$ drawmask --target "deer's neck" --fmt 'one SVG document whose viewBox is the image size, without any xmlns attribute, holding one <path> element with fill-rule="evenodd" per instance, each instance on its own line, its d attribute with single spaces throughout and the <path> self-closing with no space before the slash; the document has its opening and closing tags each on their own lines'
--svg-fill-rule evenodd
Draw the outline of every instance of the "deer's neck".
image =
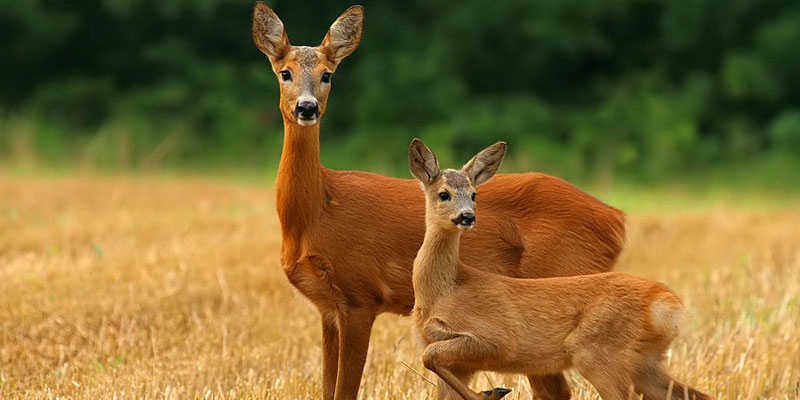
<svg viewBox="0 0 800 400">
<path fill-rule="evenodd" d="M 276 180 L 276 207 L 284 235 L 294 232 L 301 232 L 318 218 L 325 203 L 324 186 L 320 157 L 319 122 L 312 126 L 301 126 L 284 118 L 284 139 L 282 153 Z"/>
<path fill-rule="evenodd" d="M 413 273 L 413 282 L 415 294 L 415 307 L 423 309 L 433 304 L 439 296 L 446 295 L 455 285 L 459 266 L 458 259 L 460 236 L 460 231 L 438 229 L 428 224 L 423 242 L 414 262 Z"/>
</svg>

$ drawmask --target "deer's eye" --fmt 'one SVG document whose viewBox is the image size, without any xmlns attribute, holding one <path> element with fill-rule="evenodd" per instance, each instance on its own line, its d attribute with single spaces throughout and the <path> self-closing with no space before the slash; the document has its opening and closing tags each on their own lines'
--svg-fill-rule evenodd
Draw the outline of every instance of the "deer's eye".
<svg viewBox="0 0 800 400">
<path fill-rule="evenodd" d="M 321 77 L 321 81 L 324 83 L 330 83 L 331 77 L 331 73 L 329 72 L 324 72 Z"/>
<path fill-rule="evenodd" d="M 447 192 L 443 192 L 439 193 L 439 198 L 443 201 L 449 201 L 450 199 L 450 194 Z"/>
<path fill-rule="evenodd" d="M 284 82 L 289 81 L 292 79 L 291 72 L 287 70 L 284 70 L 280 72 L 281 77 Z"/>
<path fill-rule="evenodd" d="M 474 191 L 471 196 L 471 199 L 474 203 L 476 199 L 476 194 Z"/>
</svg>

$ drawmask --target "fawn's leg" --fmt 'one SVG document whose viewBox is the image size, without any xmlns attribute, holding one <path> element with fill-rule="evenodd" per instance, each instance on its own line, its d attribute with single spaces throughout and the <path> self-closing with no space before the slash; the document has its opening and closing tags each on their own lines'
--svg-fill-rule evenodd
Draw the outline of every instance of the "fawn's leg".
<svg viewBox="0 0 800 400">
<path fill-rule="evenodd" d="M 674 386 L 670 384 L 670 379 L 660 364 L 660 360 L 652 360 L 644 363 L 638 370 L 634 377 L 634 385 L 637 392 L 643 394 L 645 400 L 658 400 L 681 399 L 683 394 L 678 392 Z"/>
<path fill-rule="evenodd" d="M 354 400 L 357 396 L 366 359 L 371 331 L 376 315 L 373 309 L 351 309 L 346 312 L 340 312 L 338 316 L 339 340 L 338 373 L 336 383 L 335 400 Z"/>
<path fill-rule="evenodd" d="M 691 400 L 714 400 L 714 398 L 692 387 L 683 384 L 673 380 L 673 398 L 682 400 L 686 399 Z"/>
<path fill-rule="evenodd" d="M 439 377 L 437 384 L 438 393 L 437 398 L 439 400 L 461 400 L 460 395 L 452 389 L 452 387 L 445 382 Z M 467 386 L 474 372 L 472 370 L 461 368 L 453 368 L 452 371 L 456 377 Z"/>
<path fill-rule="evenodd" d="M 339 352 L 339 330 L 335 316 L 322 314 L 321 313 L 323 342 L 322 341 L 323 373 L 322 385 L 323 387 L 323 400 L 334 400 L 337 379 Z"/>
<path fill-rule="evenodd" d="M 540 400 L 567 400 L 571 398 L 571 392 L 569 386 L 563 373 L 556 373 L 558 374 L 538 375 L 528 375 L 528 379 L 533 393 L 533 399 Z"/>
<path fill-rule="evenodd" d="M 626 400 L 639 398 L 633 392 L 634 387 L 629 370 L 603 364 L 598 364 L 591 368 L 587 369 L 579 368 L 581 375 L 589 381 L 595 388 L 603 400 Z"/>
<path fill-rule="evenodd" d="M 511 391 L 507 389 L 497 389 L 479 394 L 471 390 L 462 382 L 454 371 L 462 370 L 473 362 L 500 356 L 492 351 L 492 347 L 478 342 L 475 338 L 467 336 L 458 336 L 454 338 L 429 344 L 423 353 L 422 360 L 425 367 L 434 372 L 457 393 L 465 400 L 484 400 L 489 399 L 498 400 Z"/>
<path fill-rule="evenodd" d="M 673 380 L 666 371 L 660 360 L 654 360 L 640 368 L 634 376 L 634 384 L 637 393 L 642 393 L 645 400 L 662 400 L 666 399 L 679 400 L 687 399 L 690 400 L 709 400 L 713 398 L 691 387 L 689 387 Z"/>
</svg>

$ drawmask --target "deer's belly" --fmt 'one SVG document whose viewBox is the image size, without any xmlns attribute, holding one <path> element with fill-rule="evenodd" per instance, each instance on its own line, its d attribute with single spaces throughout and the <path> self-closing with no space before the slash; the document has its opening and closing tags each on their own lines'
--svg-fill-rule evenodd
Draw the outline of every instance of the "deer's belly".
<svg viewBox="0 0 800 400">
<path fill-rule="evenodd" d="M 365 273 L 381 268 L 364 268 L 355 264 L 344 266 L 334 265 L 321 255 L 305 255 L 293 262 L 284 263 L 284 270 L 290 282 L 307 298 L 319 308 L 322 313 L 334 312 L 350 308 L 372 309 L 376 314 L 386 312 L 404 315 L 410 314 L 414 303 L 413 290 L 409 280 L 402 279 L 402 284 L 386 279 L 381 275 Z"/>
</svg>

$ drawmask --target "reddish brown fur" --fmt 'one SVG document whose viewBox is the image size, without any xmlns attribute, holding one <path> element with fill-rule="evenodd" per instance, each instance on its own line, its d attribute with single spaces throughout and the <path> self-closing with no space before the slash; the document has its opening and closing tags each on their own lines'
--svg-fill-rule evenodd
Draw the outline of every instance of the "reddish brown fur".
<svg viewBox="0 0 800 400">
<path fill-rule="evenodd" d="M 257 2 L 253 16 L 253 35 L 257 46 L 268 56 L 279 81 L 281 93 L 280 109 L 284 120 L 284 144 L 276 182 L 276 202 L 283 235 L 281 262 L 291 283 L 318 308 L 322 318 L 323 334 L 323 398 L 352 399 L 356 397 L 368 347 L 371 326 L 378 313 L 386 312 L 408 315 L 415 303 L 411 281 L 412 261 L 422 241 L 424 232 L 422 195 L 415 180 L 393 178 L 365 172 L 328 170 L 320 165 L 319 122 L 301 126 L 293 113 L 305 84 L 311 85 L 308 92 L 316 98 L 323 116 L 330 86 L 318 83 L 322 72 L 333 72 L 342 58 L 354 50 L 360 40 L 362 9 L 356 6 L 350 8 L 334 24 L 320 47 L 290 47 L 281 22 L 267 5 Z M 481 190 L 483 208 L 480 232 L 464 234 L 463 259 L 468 262 L 488 266 L 487 270 L 517 277 L 542 277 L 596 273 L 610 270 L 623 247 L 625 234 L 624 214 L 558 178 L 540 173 L 499 175 Z M 566 388 L 560 375 L 535 378 L 542 398 L 563 398 Z M 284 82 L 279 74 L 286 69 L 293 73 L 293 82 Z"/>
<path fill-rule="evenodd" d="M 675 386 L 670 399 L 683 399 L 684 390 L 692 399 L 711 399 L 707 395 L 672 381 L 663 366 L 662 357 L 677 334 L 683 307 L 680 299 L 663 284 L 620 273 L 607 273 L 579 276 L 533 279 L 522 279 L 493 274 L 467 266 L 486 265 L 488 257 L 476 263 L 459 261 L 459 254 L 470 246 L 459 246 L 463 230 L 471 226 L 457 223 L 459 215 L 472 214 L 482 224 L 484 212 L 475 213 L 475 201 L 469 199 L 476 186 L 492 176 L 482 172 L 479 168 L 499 166 L 503 156 L 502 152 L 481 152 L 474 158 L 482 160 L 476 168 L 471 160 L 460 173 L 467 179 L 446 179 L 442 177 L 456 172 L 450 169 L 440 173 L 434 156 L 421 142 L 414 140 L 410 154 L 427 153 L 427 157 L 410 156 L 411 171 L 424 185 L 426 212 L 426 231 L 424 241 L 414 261 L 413 282 L 415 297 L 414 317 L 423 340 L 428 344 L 423 355 L 423 362 L 464 399 L 475 400 L 492 398 L 486 391 L 481 394 L 468 390 L 463 378 L 469 371 L 486 370 L 524 374 L 530 377 L 559 374 L 565 369 L 574 367 L 595 386 L 604 400 L 621 400 L 629 398 L 631 388 L 648 400 L 667 400 L 671 384 Z M 452 195 L 444 200 L 438 196 L 444 192 Z M 491 234 L 481 226 L 480 235 Z"/>
</svg>

